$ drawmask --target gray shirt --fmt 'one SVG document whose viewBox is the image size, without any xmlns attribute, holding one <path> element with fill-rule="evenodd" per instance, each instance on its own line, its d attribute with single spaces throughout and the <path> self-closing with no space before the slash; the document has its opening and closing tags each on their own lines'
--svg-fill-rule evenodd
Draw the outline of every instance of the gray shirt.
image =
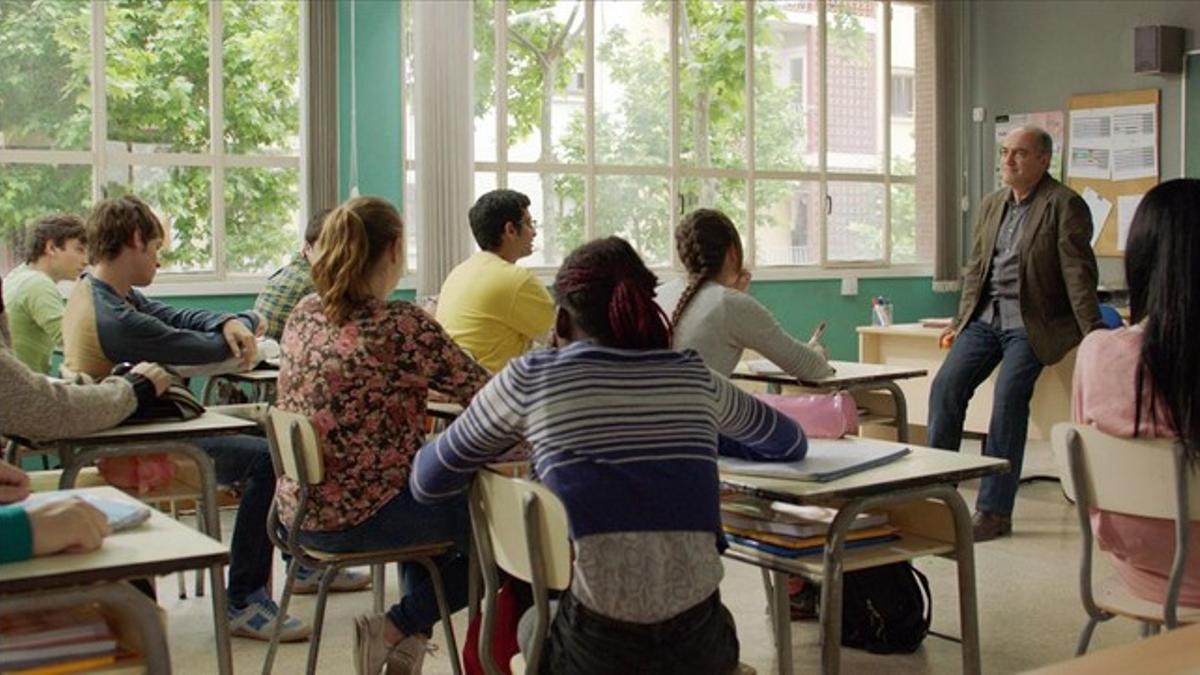
<svg viewBox="0 0 1200 675">
<path fill-rule="evenodd" d="M 1012 193 L 1005 202 L 1005 212 L 1000 225 L 992 255 L 989 276 L 984 286 L 987 296 L 981 304 L 978 320 L 995 324 L 998 315 L 1000 330 L 1024 328 L 1020 310 L 1019 283 L 1019 272 L 1020 258 L 1019 245 L 1022 230 L 1029 217 L 1034 193 L 1030 193 L 1023 201 L 1016 202 Z"/>
</svg>

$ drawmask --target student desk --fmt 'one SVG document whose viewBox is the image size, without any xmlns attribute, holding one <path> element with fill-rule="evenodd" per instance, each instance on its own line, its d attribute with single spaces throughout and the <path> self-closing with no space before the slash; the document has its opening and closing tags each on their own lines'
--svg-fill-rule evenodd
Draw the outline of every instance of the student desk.
<svg viewBox="0 0 1200 675">
<path fill-rule="evenodd" d="M 1190 626 L 1182 627 L 1131 643 L 1091 652 L 1079 657 L 1028 672 L 1032 675 L 1122 675 L 1129 673 L 1195 673 L 1200 671 L 1200 623 Z"/>
<path fill-rule="evenodd" d="M 881 364 L 838 361 L 829 361 L 836 373 L 830 377 L 813 380 L 798 380 L 790 375 L 782 372 L 755 373 L 750 370 L 747 361 L 742 361 L 732 375 L 733 379 L 765 383 L 769 393 L 780 393 L 784 384 L 828 391 L 847 390 L 852 394 L 883 390 L 887 393 L 893 401 L 894 415 L 870 415 L 863 419 L 863 423 L 882 422 L 887 421 L 895 424 L 897 441 L 904 443 L 909 440 L 908 420 L 909 416 L 905 392 L 896 381 L 924 377 L 928 371 L 923 367 L 882 365 Z"/>
<path fill-rule="evenodd" d="M 199 473 L 201 496 L 204 505 L 203 518 L 205 531 L 215 539 L 220 540 L 220 523 L 218 515 L 216 494 L 217 482 L 213 461 L 201 448 L 186 442 L 163 444 L 168 442 L 249 432 L 259 427 L 251 420 L 211 411 L 207 411 L 193 420 L 123 425 L 78 437 L 31 443 L 34 448 L 52 448 L 57 450 L 63 468 L 58 487 L 63 489 L 73 487 L 80 470 L 104 457 L 132 456 L 161 452 L 186 455 L 196 464 Z"/>
<path fill-rule="evenodd" d="M 150 518 L 140 526 L 111 535 L 97 551 L 79 554 L 62 554 L 0 565 L 0 597 L 23 592 L 73 588 L 80 592 L 80 602 L 87 601 L 87 593 L 95 582 L 115 582 L 140 577 L 164 575 L 183 570 L 208 568 L 210 575 L 214 624 L 219 670 L 224 675 L 232 672 L 223 569 L 229 560 L 229 548 L 219 541 L 195 531 L 152 508 Z M 131 497 L 113 487 L 96 487 L 83 490 L 106 499 L 134 501 Z M 10 598 L 4 597 L 6 608 Z"/>
<path fill-rule="evenodd" d="M 724 555 L 762 568 L 774 625 L 779 673 L 787 675 L 793 672 L 787 578 L 790 573 L 821 582 L 822 672 L 831 675 L 839 672 L 842 610 L 842 573 L 932 555 L 953 555 L 957 562 L 964 673 L 978 674 L 981 670 L 971 514 L 955 487 L 956 482 L 1008 471 L 1007 460 L 911 446 L 911 453 L 897 461 L 829 482 L 822 483 L 721 473 L 722 490 L 749 495 L 769 501 L 838 507 L 838 514 L 829 526 L 824 554 L 788 559 L 732 544 Z M 851 523 L 858 513 L 869 510 L 886 510 L 890 515 L 890 522 L 902 531 L 898 541 L 849 550 L 844 548 Z M 843 441 L 848 444 L 858 442 L 849 437 Z"/>
<path fill-rule="evenodd" d="M 938 339 L 943 329 L 922 327 L 918 324 L 899 324 L 887 327 L 871 326 L 858 327 L 859 343 L 859 358 L 861 362 L 928 369 L 930 378 L 906 380 L 900 386 L 911 404 L 908 409 L 908 422 L 923 431 L 927 423 L 929 395 L 933 380 L 948 352 L 939 348 Z M 1036 384 L 1030 406 L 1030 416 L 1027 436 L 1031 439 L 1049 440 L 1051 428 L 1058 422 L 1071 421 L 1072 378 L 1077 350 L 1072 350 L 1058 363 L 1043 369 Z M 976 391 L 968 408 L 964 424 L 964 430 L 977 434 L 987 434 L 991 414 L 996 373 L 993 373 Z"/>
</svg>

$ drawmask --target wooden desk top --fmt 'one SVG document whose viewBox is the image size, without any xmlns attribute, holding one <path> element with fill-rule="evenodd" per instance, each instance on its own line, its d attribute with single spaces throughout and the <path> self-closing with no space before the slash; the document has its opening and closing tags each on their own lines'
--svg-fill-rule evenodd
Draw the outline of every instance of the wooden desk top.
<svg viewBox="0 0 1200 675">
<path fill-rule="evenodd" d="M 464 410 L 463 406 L 457 403 L 436 401 L 429 401 L 427 404 L 427 415 L 433 417 L 449 420 L 455 420 Z"/>
<path fill-rule="evenodd" d="M 274 382 L 278 380 L 279 374 L 278 368 L 271 368 L 269 369 L 256 369 L 247 371 L 224 374 L 215 376 L 233 381 L 250 382 Z"/>
<path fill-rule="evenodd" d="M 65 445 L 74 446 L 85 446 L 191 438 L 248 432 L 255 429 L 259 426 L 253 421 L 211 411 L 207 411 L 195 419 L 184 421 L 168 421 L 140 424 L 123 425 L 75 438 L 61 439 L 37 443 L 41 446 Z"/>
<path fill-rule="evenodd" d="M 1004 473 L 1009 469 L 1006 460 L 871 439 L 872 444 L 883 443 L 910 448 L 910 454 L 890 463 L 828 482 L 808 482 L 728 473 L 722 472 L 720 476 L 722 488 L 762 498 L 799 504 L 822 504 L 905 489 L 953 483 L 986 475 Z M 842 440 L 847 444 L 855 443 L 857 439 L 851 437 Z"/>
<path fill-rule="evenodd" d="M 930 337 L 936 341 L 941 335 L 943 328 L 924 327 L 917 323 L 911 323 L 907 324 L 895 324 L 891 326 L 858 326 L 856 331 L 860 334 L 890 335 L 914 337 Z"/>
<path fill-rule="evenodd" d="M 793 384 L 798 383 L 806 386 L 830 388 L 843 387 L 922 377 L 929 373 L 925 368 L 844 361 L 830 361 L 829 364 L 836 370 L 835 374 L 827 378 L 812 380 L 799 380 L 773 366 L 768 360 L 742 361 L 732 375 L 732 378 L 772 383 Z M 755 372 L 749 367 L 752 363 L 760 367 L 760 372 Z M 775 370 L 766 370 L 767 366 Z"/>
<path fill-rule="evenodd" d="M 114 581 L 144 576 L 156 576 L 187 569 L 193 569 L 229 563 L 229 550 L 226 546 L 152 508 L 150 519 L 137 527 L 108 536 L 97 551 L 77 554 L 61 554 L 12 563 L 0 564 L 0 594 L 78 585 L 102 581 Z M 79 490 L 104 498 L 139 503 L 131 497 L 113 487 L 96 487 Z"/>
<path fill-rule="evenodd" d="M 1200 624 L 1196 624 L 1119 646 L 1091 652 L 1083 656 L 1028 672 L 1038 675 L 1123 675 L 1127 673 L 1151 673 L 1176 674 L 1200 672 Z"/>
</svg>

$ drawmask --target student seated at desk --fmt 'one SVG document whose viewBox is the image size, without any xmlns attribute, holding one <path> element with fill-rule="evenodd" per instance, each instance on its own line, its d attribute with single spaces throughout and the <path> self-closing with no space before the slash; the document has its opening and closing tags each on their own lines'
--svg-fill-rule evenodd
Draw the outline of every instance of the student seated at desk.
<svg viewBox="0 0 1200 675">
<path fill-rule="evenodd" d="M 674 332 L 673 346 L 678 349 L 694 349 L 718 373 L 727 376 L 734 371 L 745 349 L 753 349 L 793 376 L 804 379 L 818 379 L 835 374 L 825 357 L 811 346 L 790 336 L 764 306 L 746 292 L 751 276 L 744 268 L 743 251 L 739 235 L 732 221 L 722 212 L 711 209 L 698 209 L 686 215 L 675 231 L 676 251 L 688 274 L 687 279 L 668 282 L 659 291 L 659 303 L 670 316 Z"/>
<path fill-rule="evenodd" d="M 0 543 L 0 563 L 14 562 L 34 557 L 66 552 L 87 552 L 99 548 L 103 539 L 110 533 L 106 516 L 93 506 L 78 497 L 41 503 L 28 508 L 9 504 L 24 500 L 30 493 L 28 476 L 20 469 L 0 459 Z"/>
<path fill-rule="evenodd" d="M 4 302 L 8 308 L 13 350 L 21 361 L 38 373 L 49 373 L 51 356 L 54 348 L 62 344 L 62 319 L 65 303 L 56 285 L 60 281 L 75 280 L 87 265 L 83 222 L 77 215 L 57 214 L 40 219 L 29 231 L 25 262 L 14 269 L 5 278 Z"/>
<path fill-rule="evenodd" d="M 1147 193 L 1137 209 L 1130 227 L 1125 254 L 1126 277 L 1130 293 L 1132 326 L 1088 333 L 1079 348 L 1074 374 L 1074 417 L 1077 422 L 1091 424 L 1109 435 L 1128 437 L 1178 437 L 1183 439 L 1190 467 L 1200 458 L 1200 287 L 1200 179 L 1182 179 L 1165 182 Z M 1153 602 L 1163 603 L 1174 554 L 1175 528 L 1173 521 L 1094 511 L 1091 520 L 1100 548 L 1108 552 L 1114 569 L 1133 593 Z M 1200 607 L 1200 524 L 1192 520 L 1187 567 L 1179 598 L 1180 605 Z"/>
<path fill-rule="evenodd" d="M 457 343 L 473 355 L 491 372 L 498 372 L 513 358 L 529 350 L 533 343 L 547 334 L 553 318 L 553 302 L 544 286 L 530 270 L 516 265 L 517 261 L 532 254 L 536 223 L 529 214 L 530 200 L 525 194 L 501 188 L 482 195 L 469 211 L 470 225 L 475 239 L 481 250 L 454 268 L 444 282 L 437 300 L 436 318 Z"/>
<path fill-rule="evenodd" d="M 325 217 L 330 213 L 330 209 L 323 209 L 314 215 L 307 224 L 304 236 L 305 242 L 302 248 L 291 261 L 275 272 L 268 278 L 264 288 L 255 301 L 255 309 L 266 321 L 265 336 L 280 342 L 288 318 L 296 305 L 301 299 L 314 291 L 311 262 L 315 257 L 315 246 L 318 240 Z"/>
<path fill-rule="evenodd" d="M 262 321 L 255 313 L 229 314 L 197 309 L 180 310 L 145 297 L 135 288 L 150 285 L 157 272 L 159 251 L 166 235 L 160 221 L 147 204 L 135 196 L 129 195 L 96 203 L 87 220 L 87 240 L 94 271 L 78 280 L 68 301 L 64 322 L 64 369 L 96 378 L 105 377 L 117 363 L 147 358 L 164 363 L 193 365 L 224 361 L 234 355 L 248 362 L 255 356 L 255 331 Z M 232 537 L 228 589 L 231 634 L 269 641 L 278 610 L 267 589 L 274 549 L 264 531 L 276 480 L 266 439 L 256 436 L 232 435 L 193 440 L 213 459 L 219 483 L 240 486 L 242 494 Z M 285 617 L 282 640 L 305 640 L 311 629 L 297 618 Z M 356 579 L 339 579 L 334 586 L 340 589 L 360 589 L 370 582 L 368 576 L 359 572 Z M 303 592 L 315 592 L 317 581 L 302 577 Z"/>
<path fill-rule="evenodd" d="M 448 540 L 458 543 L 458 550 L 437 560 L 451 612 L 466 606 L 468 515 L 465 499 L 430 507 L 414 501 L 409 482 L 410 465 L 425 436 L 426 398 L 431 388 L 465 405 L 490 377 L 429 315 L 410 302 L 388 299 L 403 274 L 405 259 L 402 217 L 383 199 L 359 196 L 338 207 L 326 219 L 313 272 L 317 293 L 304 298 L 295 308 L 284 332 L 278 390 L 278 407 L 310 418 L 322 444 L 325 481 L 310 493 L 311 504 L 299 538 L 304 545 L 334 553 L 410 546 Z M 434 589 L 423 566 L 409 564 L 402 567 L 403 599 L 385 614 L 358 616 L 355 621 L 355 671 L 375 675 L 387 663 L 389 673 L 419 673 L 427 640 L 439 616 Z M 275 497 L 284 523 L 295 517 L 298 495 L 294 481 L 281 476 Z"/>
<path fill-rule="evenodd" d="M 731 673 L 737 668 L 739 648 L 732 616 L 722 604 L 717 590 L 722 576 L 717 449 L 718 433 L 732 436 L 759 459 L 794 460 L 804 456 L 807 442 L 799 426 L 712 372 L 694 352 L 671 351 L 668 324 L 653 298 L 657 280 L 626 241 L 612 236 L 585 244 L 567 256 L 553 284 L 558 305 L 555 323 L 556 348 L 538 350 L 514 360 L 478 394 L 460 418 L 418 453 L 412 482 L 415 496 L 422 504 L 461 498 L 474 472 L 523 438 L 533 445 L 533 470 L 564 503 L 575 548 L 572 585 L 561 600 L 546 643 L 544 673 L 631 672 L 684 673 Z"/>
</svg>

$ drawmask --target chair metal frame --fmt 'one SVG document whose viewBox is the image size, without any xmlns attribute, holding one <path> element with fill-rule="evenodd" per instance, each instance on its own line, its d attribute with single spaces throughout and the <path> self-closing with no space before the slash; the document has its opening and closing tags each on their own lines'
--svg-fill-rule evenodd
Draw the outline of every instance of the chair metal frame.
<svg viewBox="0 0 1200 675">
<path fill-rule="evenodd" d="M 1175 522 L 1175 550 L 1162 609 L 1161 617 L 1142 615 L 1133 616 L 1097 602 L 1093 587 L 1093 548 L 1094 536 L 1090 516 L 1093 503 L 1091 474 L 1086 465 L 1084 436 L 1109 437 L 1101 432 L 1086 425 L 1063 423 L 1056 426 L 1053 436 L 1054 443 L 1065 445 L 1070 480 L 1082 536 L 1082 552 L 1080 568 L 1080 586 L 1081 600 L 1088 617 L 1076 644 L 1076 655 L 1083 655 L 1087 651 L 1093 632 L 1098 624 L 1120 615 L 1132 616 L 1143 623 L 1143 636 L 1157 632 L 1160 624 L 1171 630 L 1178 626 L 1178 599 L 1186 571 L 1191 520 L 1190 505 L 1190 482 L 1191 468 L 1188 464 L 1182 443 L 1178 441 L 1171 443 L 1174 482 Z M 1146 443 L 1148 451 L 1155 445 L 1163 446 L 1166 442 L 1113 438 L 1122 442 Z"/>
<path fill-rule="evenodd" d="M 515 655 L 510 665 L 513 674 L 539 672 L 541 657 L 550 624 L 549 590 L 564 591 L 570 586 L 570 545 L 566 525 L 565 507 L 549 489 L 525 479 L 509 477 L 486 469 L 477 474 L 471 486 L 469 502 L 474 544 L 482 571 L 484 586 L 484 607 L 478 646 L 480 660 L 487 675 L 499 675 L 491 649 L 499 587 L 498 566 L 513 576 L 530 583 L 536 612 L 533 639 L 526 654 Z M 508 527 L 515 527 L 523 534 L 524 550 L 528 564 L 527 568 L 518 561 L 500 562 L 493 541 L 500 541 L 491 512 L 485 484 L 489 481 L 504 481 L 516 483 L 521 491 L 521 520 L 519 524 L 507 523 Z M 553 569 L 555 559 L 566 559 L 566 571 Z M 562 514 L 553 520 L 547 516 L 550 508 Z M 563 524 L 561 531 L 552 527 L 554 520 Z M 544 529 L 549 536 L 543 537 Z"/>
<path fill-rule="evenodd" d="M 433 557 L 449 552 L 454 547 L 452 542 L 437 542 L 411 547 L 349 553 L 325 553 L 302 545 L 299 540 L 301 528 L 309 504 L 311 487 L 323 481 L 324 471 L 320 447 L 313 449 L 311 455 L 317 464 L 310 467 L 308 453 L 303 451 L 305 444 L 319 442 L 309 420 L 303 416 L 271 408 L 264 421 L 276 475 L 286 475 L 296 481 L 299 487 L 298 504 L 291 522 L 284 524 L 273 500 L 268 518 L 267 534 L 276 548 L 291 555 L 280 605 L 280 617 L 286 617 L 298 566 L 303 565 L 321 574 L 306 668 L 309 675 L 316 672 L 327 597 L 331 583 L 341 569 L 350 566 L 370 565 L 372 570 L 374 611 L 381 614 L 384 610 L 384 565 L 388 563 L 415 563 L 425 568 L 433 585 L 453 671 L 457 675 L 461 675 L 461 667 L 442 578 Z M 276 621 L 262 672 L 266 675 L 271 672 L 278 647 L 282 621 Z M 291 471 L 283 456 L 280 422 L 284 424 L 290 440 Z"/>
</svg>

